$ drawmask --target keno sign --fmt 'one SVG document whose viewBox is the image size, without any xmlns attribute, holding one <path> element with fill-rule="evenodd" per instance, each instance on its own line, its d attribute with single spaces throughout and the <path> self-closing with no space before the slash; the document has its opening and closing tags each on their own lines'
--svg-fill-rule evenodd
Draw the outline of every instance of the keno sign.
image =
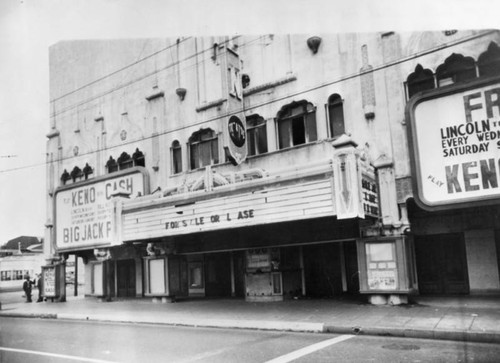
<svg viewBox="0 0 500 363">
<path fill-rule="evenodd" d="M 407 117 L 410 121 L 409 136 L 412 153 L 412 164 L 417 201 L 425 209 L 441 209 L 490 203 L 500 196 L 500 78 L 491 78 L 424 93 L 411 100 L 407 108 Z"/>
<path fill-rule="evenodd" d="M 56 195 L 56 243 L 58 250 L 67 251 L 106 246 L 109 246 L 120 242 L 115 241 L 114 230 L 115 229 L 112 196 L 119 192 L 123 192 L 135 197 L 139 192 L 143 195 L 145 191 L 144 174 L 138 170 L 126 173 L 121 173 L 112 178 L 98 178 L 71 188 L 64 188 L 58 191 Z"/>
</svg>

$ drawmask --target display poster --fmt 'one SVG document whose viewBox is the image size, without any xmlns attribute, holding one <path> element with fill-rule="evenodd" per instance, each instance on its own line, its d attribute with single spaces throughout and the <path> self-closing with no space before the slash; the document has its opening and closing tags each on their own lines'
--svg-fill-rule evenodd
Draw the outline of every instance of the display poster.
<svg viewBox="0 0 500 363">
<path fill-rule="evenodd" d="M 271 257 L 269 249 L 252 249 L 247 251 L 247 269 L 254 269 L 271 268 Z"/>
<path fill-rule="evenodd" d="M 458 203 L 478 202 L 500 198 L 500 81 L 480 87 L 464 86 L 457 91 L 425 97 L 413 103 L 411 115 L 411 134 L 416 182 L 419 201 L 426 207 L 452 207 Z"/>
<path fill-rule="evenodd" d="M 56 285 L 56 266 L 48 266 L 43 268 L 43 296 L 46 297 L 56 297 L 57 292 Z"/>
</svg>

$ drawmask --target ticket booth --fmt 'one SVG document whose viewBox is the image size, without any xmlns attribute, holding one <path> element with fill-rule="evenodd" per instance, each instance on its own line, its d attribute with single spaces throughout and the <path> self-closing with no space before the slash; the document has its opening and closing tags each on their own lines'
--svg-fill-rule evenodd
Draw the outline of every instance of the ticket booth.
<svg viewBox="0 0 500 363">
<path fill-rule="evenodd" d="M 360 278 L 360 293 L 369 295 L 369 299 L 372 304 L 389 304 L 396 305 L 408 302 L 408 295 L 416 292 L 416 276 L 414 252 L 412 240 L 407 236 L 399 236 L 397 237 L 381 237 L 366 239 L 361 239 L 357 241 Z"/>
<path fill-rule="evenodd" d="M 280 250 L 277 248 L 260 248 L 256 249 L 247 250 L 246 255 L 247 259 L 246 272 L 246 301 L 283 301 L 283 288 L 282 273 L 279 268 L 280 266 Z"/>
</svg>

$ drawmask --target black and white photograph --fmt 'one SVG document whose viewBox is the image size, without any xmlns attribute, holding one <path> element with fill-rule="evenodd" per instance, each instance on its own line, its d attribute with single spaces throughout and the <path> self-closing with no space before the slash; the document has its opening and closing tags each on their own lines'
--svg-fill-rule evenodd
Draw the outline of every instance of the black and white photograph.
<svg viewBox="0 0 500 363">
<path fill-rule="evenodd" d="M 500 38 L 499 5 L 487 0 L 401 1 L 251 0 L 2 0 L 0 4 L 0 363 L 45 362 L 301 363 L 361 362 L 498 362 L 500 354 Z"/>
</svg>

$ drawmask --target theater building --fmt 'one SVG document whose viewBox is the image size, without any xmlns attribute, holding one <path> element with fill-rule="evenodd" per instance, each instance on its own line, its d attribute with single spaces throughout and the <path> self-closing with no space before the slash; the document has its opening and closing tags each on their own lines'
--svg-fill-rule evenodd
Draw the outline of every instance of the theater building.
<svg viewBox="0 0 500 363">
<path fill-rule="evenodd" d="M 500 119 L 496 78 L 500 68 L 500 33 L 494 30 L 436 32 L 250 36 L 60 42 L 50 47 L 50 128 L 47 138 L 47 217 L 45 247 L 48 263 L 63 266 L 69 255 L 77 255 L 85 262 L 85 295 L 105 298 L 140 297 L 169 301 L 174 298 L 232 297 L 261 302 L 307 297 L 363 296 L 377 304 L 406 302 L 410 294 L 467 294 L 500 292 L 498 198 Z"/>
</svg>

